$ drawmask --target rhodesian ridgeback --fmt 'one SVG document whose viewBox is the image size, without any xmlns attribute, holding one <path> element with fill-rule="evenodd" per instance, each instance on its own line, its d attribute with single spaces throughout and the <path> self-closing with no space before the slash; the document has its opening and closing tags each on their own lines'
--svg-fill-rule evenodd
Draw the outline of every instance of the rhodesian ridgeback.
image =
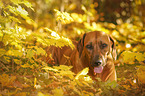
<svg viewBox="0 0 145 96">
<path fill-rule="evenodd" d="M 116 72 L 115 67 L 113 61 L 116 57 L 116 52 L 114 40 L 109 35 L 104 32 L 99 31 L 95 31 L 93 32 L 85 33 L 78 43 L 73 44 L 77 46 L 76 47 L 73 51 L 71 48 L 67 47 L 66 46 L 61 49 L 59 48 L 55 49 L 53 55 L 55 62 L 59 64 L 72 65 L 73 67 L 72 71 L 76 73 L 80 72 L 83 69 L 87 67 L 89 67 L 89 71 L 88 76 L 89 74 L 92 78 L 96 78 L 96 76 L 98 76 L 100 77 L 102 81 L 108 81 L 106 80 L 116 81 Z"/>
</svg>

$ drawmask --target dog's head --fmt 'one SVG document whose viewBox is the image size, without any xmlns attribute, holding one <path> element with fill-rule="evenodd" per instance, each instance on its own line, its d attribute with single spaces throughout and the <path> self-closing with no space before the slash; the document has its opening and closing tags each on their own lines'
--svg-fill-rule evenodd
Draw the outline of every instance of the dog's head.
<svg viewBox="0 0 145 96">
<path fill-rule="evenodd" d="M 88 66 L 93 69 L 95 73 L 101 73 L 103 71 L 103 67 L 105 66 L 107 61 L 107 57 L 111 55 L 115 60 L 116 56 L 116 50 L 114 41 L 112 37 L 111 37 L 107 34 L 103 32 L 99 31 L 93 31 L 95 32 L 91 32 L 84 34 L 82 39 L 78 42 L 77 49 L 79 53 L 79 57 L 81 58 L 85 58 L 84 61 L 86 58 L 88 62 L 89 60 L 89 64 Z"/>
</svg>

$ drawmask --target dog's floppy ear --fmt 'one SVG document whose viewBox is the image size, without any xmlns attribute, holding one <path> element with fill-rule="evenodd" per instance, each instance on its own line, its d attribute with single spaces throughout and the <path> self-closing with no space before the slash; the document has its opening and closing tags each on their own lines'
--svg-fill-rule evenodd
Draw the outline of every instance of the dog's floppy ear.
<svg viewBox="0 0 145 96">
<path fill-rule="evenodd" d="M 117 57 L 115 42 L 114 39 L 110 36 L 109 36 L 112 43 L 111 47 L 112 49 L 111 53 L 113 58 L 114 58 L 115 61 Z"/>
<path fill-rule="evenodd" d="M 83 50 L 84 44 L 84 40 L 86 36 L 86 32 L 83 36 L 83 38 L 79 40 L 78 44 L 77 45 L 77 49 L 79 53 L 79 56 L 80 58 Z"/>
</svg>

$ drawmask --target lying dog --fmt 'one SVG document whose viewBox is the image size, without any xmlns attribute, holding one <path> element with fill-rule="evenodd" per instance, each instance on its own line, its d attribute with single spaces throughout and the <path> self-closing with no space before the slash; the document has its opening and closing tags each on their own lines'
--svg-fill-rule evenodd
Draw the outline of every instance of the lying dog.
<svg viewBox="0 0 145 96">
<path fill-rule="evenodd" d="M 75 46 L 76 44 L 76 48 L 73 50 L 69 47 L 66 46 L 61 49 L 59 48 L 55 48 L 53 53 L 52 55 L 54 58 L 56 64 L 59 64 L 72 65 L 73 67 L 72 71 L 76 73 L 80 72 L 83 69 L 87 67 L 89 67 L 89 71 L 88 75 L 92 76 L 94 78 L 97 76 L 99 76 L 103 82 L 104 81 L 110 80 L 112 81 L 116 80 L 116 74 L 115 67 L 113 61 L 116 57 L 116 52 L 114 40 L 110 36 L 103 32 L 99 31 L 93 31 L 95 32 L 91 32 L 84 34 L 80 41 L 78 43 L 74 43 Z"/>
</svg>

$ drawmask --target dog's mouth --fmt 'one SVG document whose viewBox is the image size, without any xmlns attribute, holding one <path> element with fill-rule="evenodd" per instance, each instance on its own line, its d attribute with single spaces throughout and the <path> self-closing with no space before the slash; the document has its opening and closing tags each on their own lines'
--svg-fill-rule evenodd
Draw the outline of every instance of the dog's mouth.
<svg viewBox="0 0 145 96">
<path fill-rule="evenodd" d="M 94 67 L 94 73 L 102 73 L 103 69 L 103 66 L 96 66 L 98 67 Z"/>
<path fill-rule="evenodd" d="M 106 64 L 103 59 L 98 59 L 98 58 L 94 60 L 93 59 L 92 64 L 93 70 L 95 74 L 98 73 L 102 73 L 103 69 Z"/>
</svg>

